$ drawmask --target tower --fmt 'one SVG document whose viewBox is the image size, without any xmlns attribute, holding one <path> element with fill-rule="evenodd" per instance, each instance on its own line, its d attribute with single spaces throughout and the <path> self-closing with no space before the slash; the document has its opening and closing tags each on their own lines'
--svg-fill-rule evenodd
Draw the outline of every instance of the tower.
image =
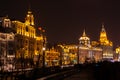
<svg viewBox="0 0 120 80">
<path fill-rule="evenodd" d="M 90 45 L 90 38 L 86 36 L 85 30 L 84 29 L 82 37 L 79 38 L 80 43 L 79 41 L 80 46 L 84 46 L 89 47 Z"/>
<path fill-rule="evenodd" d="M 103 43 L 107 41 L 107 37 L 106 32 L 104 26 L 104 24 L 102 24 L 102 29 L 100 35 L 100 43 L 103 44 L 105 44 Z"/>
<path fill-rule="evenodd" d="M 102 28 L 100 34 L 100 38 L 99 42 L 100 40 L 100 45 L 107 45 L 105 46 L 109 45 L 107 46 L 112 46 L 112 42 L 107 39 L 107 36 L 106 31 L 104 25 L 105 24 L 102 24 Z"/>
<path fill-rule="evenodd" d="M 31 10 L 29 9 L 26 16 L 25 21 L 26 26 L 27 25 L 34 26 L 34 17 Z"/>
<path fill-rule="evenodd" d="M 99 42 L 100 40 L 100 46 L 102 47 L 103 51 L 103 60 L 108 60 L 113 59 L 113 46 L 112 42 L 108 40 L 106 32 L 104 25 L 105 24 L 102 24 L 102 28 L 100 33 L 100 37 Z"/>
<path fill-rule="evenodd" d="M 86 35 L 85 30 L 84 30 L 82 35 L 79 39 L 78 53 L 78 63 L 82 63 L 89 62 L 87 63 L 97 61 L 95 62 L 100 61 L 102 60 L 102 48 L 100 47 L 96 47 L 98 46 L 93 47 L 91 44 L 90 38 Z"/>
</svg>

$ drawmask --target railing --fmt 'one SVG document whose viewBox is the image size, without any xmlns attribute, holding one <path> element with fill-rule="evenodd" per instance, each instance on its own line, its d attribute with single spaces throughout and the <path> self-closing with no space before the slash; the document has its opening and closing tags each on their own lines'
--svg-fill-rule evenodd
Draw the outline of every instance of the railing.
<svg viewBox="0 0 120 80">
<path fill-rule="evenodd" d="M 24 75 L 25 76 L 27 74 L 32 72 L 33 70 L 33 68 L 28 68 L 26 69 L 17 69 L 6 71 L 0 71 L 0 80 L 19 80 L 18 77 L 19 79 L 20 75 Z"/>
<path fill-rule="evenodd" d="M 75 66 L 66 67 L 62 68 L 58 66 L 59 67 L 53 66 L 55 67 L 48 67 L 47 69 L 47 67 L 43 69 L 44 68 L 33 68 L 19 69 L 10 70 L 9 72 L 7 71 L 2 72 L 1 70 L 0 76 L 0 80 L 38 80 L 36 79 L 40 80 L 42 80 L 54 78 L 58 77 L 56 78 L 60 77 L 58 78 L 63 78 L 76 72 L 77 70 L 77 69 L 73 67 Z"/>
<path fill-rule="evenodd" d="M 66 77 L 76 73 L 78 71 L 74 69 L 72 70 L 70 70 L 57 73 L 53 74 L 43 77 L 42 77 L 36 80 L 53 80 L 62 79 Z"/>
</svg>

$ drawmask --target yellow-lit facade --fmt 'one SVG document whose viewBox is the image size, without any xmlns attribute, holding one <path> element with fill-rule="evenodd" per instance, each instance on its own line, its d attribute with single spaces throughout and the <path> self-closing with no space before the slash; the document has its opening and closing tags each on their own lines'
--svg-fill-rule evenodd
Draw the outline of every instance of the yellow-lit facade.
<svg viewBox="0 0 120 80">
<path fill-rule="evenodd" d="M 93 45 L 96 45 L 98 43 L 94 41 L 92 44 L 92 45 L 91 45 L 90 41 L 91 42 L 89 37 L 86 35 L 85 30 L 84 30 L 83 34 L 79 39 L 79 44 L 78 48 L 79 52 L 78 53 L 78 63 L 92 62 L 97 62 L 102 60 L 102 49 L 100 47 L 96 47 L 92 46 Z"/>
<path fill-rule="evenodd" d="M 103 50 L 103 59 L 113 59 L 113 43 L 107 39 L 107 35 L 104 27 L 104 24 L 102 24 L 102 29 L 100 33 L 100 44 Z"/>
<path fill-rule="evenodd" d="M 120 47 L 118 47 L 115 49 L 114 60 L 116 61 L 120 61 Z"/>
<path fill-rule="evenodd" d="M 92 46 L 90 44 L 90 39 L 86 34 L 84 29 L 83 34 L 79 39 L 79 42 L 80 46 L 88 47 Z"/>
<path fill-rule="evenodd" d="M 102 49 L 98 47 L 97 48 L 93 47 L 89 48 L 85 47 L 79 47 L 79 63 L 92 62 L 97 62 L 102 61 Z"/>
<path fill-rule="evenodd" d="M 77 57 L 78 59 L 77 55 L 78 51 L 78 46 L 76 45 L 67 45 L 63 44 L 65 45 L 58 45 L 61 49 L 60 53 L 61 55 L 61 59 L 60 57 L 61 61 L 61 65 L 68 65 L 73 64 L 77 64 Z"/>
<path fill-rule="evenodd" d="M 34 26 L 34 17 L 31 11 L 29 10 L 26 16 L 25 20 L 25 24 L 28 25 L 35 27 Z"/>
<path fill-rule="evenodd" d="M 15 54 L 17 60 L 18 59 L 22 58 L 27 59 L 33 59 L 35 65 L 38 60 L 39 60 L 40 64 L 38 65 L 42 66 L 42 57 L 40 56 L 44 55 L 42 53 L 42 49 L 46 40 L 46 38 L 44 41 L 43 35 L 39 34 L 39 36 L 37 36 L 36 29 L 34 23 L 34 17 L 31 11 L 28 11 L 25 19 L 25 22 L 17 21 L 19 20 L 12 21 L 12 27 L 15 31 L 15 41 L 16 49 L 15 47 L 16 56 Z"/>
<path fill-rule="evenodd" d="M 34 55 L 36 50 L 36 30 L 34 25 L 30 25 L 35 23 L 33 21 L 33 16 L 31 11 L 28 11 L 25 21 L 25 23 L 15 20 L 16 21 L 12 21 L 12 25 L 16 32 L 15 34 L 16 46 L 16 58 L 24 57 L 25 58 L 33 58 Z"/>
<path fill-rule="evenodd" d="M 102 24 L 102 29 L 100 33 L 100 44 L 102 45 L 109 46 L 113 46 L 113 43 L 107 39 L 107 35 L 104 27 L 104 24 Z"/>
<path fill-rule="evenodd" d="M 55 66 L 59 66 L 60 64 L 60 53 L 54 48 L 49 49 L 51 50 L 46 50 L 45 53 L 45 66 L 48 67 Z"/>
</svg>

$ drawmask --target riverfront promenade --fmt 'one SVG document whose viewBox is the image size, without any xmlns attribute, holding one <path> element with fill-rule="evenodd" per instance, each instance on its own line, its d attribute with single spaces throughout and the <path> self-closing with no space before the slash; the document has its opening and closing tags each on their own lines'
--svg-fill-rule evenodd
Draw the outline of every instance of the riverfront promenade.
<svg viewBox="0 0 120 80">
<path fill-rule="evenodd" d="M 108 62 L 101 62 L 103 63 L 91 64 L 86 65 L 81 68 L 80 68 L 79 72 L 71 76 L 66 77 L 66 78 L 63 79 L 66 80 L 120 80 L 120 62 L 114 62 L 116 63 Z"/>
<path fill-rule="evenodd" d="M 77 74 L 76 74 L 68 77 L 63 80 L 95 80 L 93 73 L 93 71 L 89 68 L 87 69 L 80 70 Z"/>
<path fill-rule="evenodd" d="M 55 67 L 57 68 L 53 67 L 55 68 L 51 67 L 53 68 L 45 68 L 43 72 L 43 69 L 35 69 L 31 71 L 32 70 L 28 71 L 28 69 L 26 73 L 25 71 L 24 74 L 23 73 L 22 75 L 20 71 L 19 74 L 15 73 L 11 73 L 14 75 L 12 75 L 8 73 L 5 74 L 7 75 L 3 74 L 2 73 L 3 77 L 1 75 L 1 79 L 0 80 L 120 80 L 120 62 L 109 62 L 105 61 L 105 62 L 96 63 L 92 63 L 82 64 L 76 65 L 70 68 L 70 67 L 62 69 Z M 8 77 L 8 79 L 7 79 L 4 77 Z"/>
</svg>

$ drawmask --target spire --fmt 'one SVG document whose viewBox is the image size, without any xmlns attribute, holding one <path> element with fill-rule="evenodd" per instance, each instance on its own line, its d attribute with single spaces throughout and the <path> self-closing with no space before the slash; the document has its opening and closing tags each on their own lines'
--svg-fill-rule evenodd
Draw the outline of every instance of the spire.
<svg viewBox="0 0 120 80">
<path fill-rule="evenodd" d="M 29 2 L 28 10 L 25 20 L 26 25 L 29 25 L 34 26 L 34 17 L 32 13 L 30 4 Z"/>
<path fill-rule="evenodd" d="M 28 14 L 32 14 L 30 2 L 28 4 Z"/>
<path fill-rule="evenodd" d="M 32 14 L 31 7 L 30 0 L 28 3 L 28 14 Z"/>
<path fill-rule="evenodd" d="M 106 45 L 106 42 L 108 42 L 107 36 L 104 26 L 103 22 L 102 25 L 102 29 L 100 35 L 100 41 L 101 45 Z"/>
<path fill-rule="evenodd" d="M 112 42 L 108 40 L 106 31 L 105 30 L 103 22 L 102 24 L 102 29 L 100 33 L 100 44 L 102 45 L 109 46 L 107 45 L 112 46 Z"/>
<path fill-rule="evenodd" d="M 105 32 L 104 23 L 102 23 L 102 32 Z"/>
<path fill-rule="evenodd" d="M 90 45 L 90 38 L 86 36 L 85 30 L 84 28 L 83 34 L 79 39 L 80 43 L 79 41 L 80 45 L 81 46 L 85 46 L 89 47 Z"/>
<path fill-rule="evenodd" d="M 86 36 L 85 30 L 84 28 L 83 35 L 84 36 Z"/>
<path fill-rule="evenodd" d="M 31 11 L 31 6 L 29 1 L 28 6 L 28 11 Z"/>
<path fill-rule="evenodd" d="M 6 18 L 8 18 L 8 14 L 7 13 Z"/>
</svg>

